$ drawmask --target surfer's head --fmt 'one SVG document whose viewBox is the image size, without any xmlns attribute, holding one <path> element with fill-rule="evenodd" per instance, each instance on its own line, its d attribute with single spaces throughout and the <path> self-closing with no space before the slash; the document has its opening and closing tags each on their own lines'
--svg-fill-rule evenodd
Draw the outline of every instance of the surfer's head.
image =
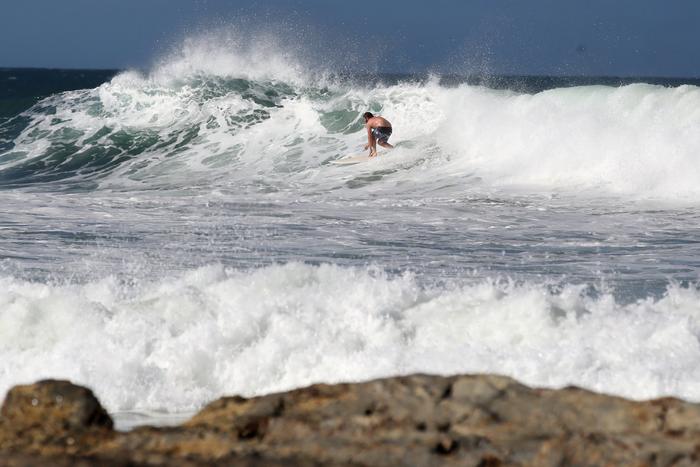
<svg viewBox="0 0 700 467">
<path fill-rule="evenodd" d="M 363 115 L 363 117 L 366 123 L 371 117 L 372 119 L 374 116 L 371 112 L 365 112 Z"/>
</svg>

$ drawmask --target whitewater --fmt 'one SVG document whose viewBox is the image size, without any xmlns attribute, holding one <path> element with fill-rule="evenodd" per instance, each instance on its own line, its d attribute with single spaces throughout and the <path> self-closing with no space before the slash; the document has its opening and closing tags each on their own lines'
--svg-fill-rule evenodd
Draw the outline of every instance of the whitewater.
<svg viewBox="0 0 700 467">
<path fill-rule="evenodd" d="M 0 123 L 0 395 L 13 385 L 53 377 L 89 385 L 112 413 L 187 413 L 224 394 L 258 395 L 319 382 L 357 381 L 407 373 L 493 373 L 509 375 L 531 385 L 553 387 L 573 385 L 638 399 L 672 395 L 700 402 L 700 215 L 700 88 L 691 84 L 669 86 L 645 83 L 557 87 L 535 91 L 444 81 L 439 76 L 386 80 L 312 72 L 297 59 L 270 47 L 224 48 L 210 42 L 191 41 L 146 72 L 125 71 L 97 87 L 54 93 Z M 360 115 L 369 109 L 393 122 L 395 149 L 364 165 L 337 167 L 329 161 L 361 151 L 366 139 Z"/>
</svg>

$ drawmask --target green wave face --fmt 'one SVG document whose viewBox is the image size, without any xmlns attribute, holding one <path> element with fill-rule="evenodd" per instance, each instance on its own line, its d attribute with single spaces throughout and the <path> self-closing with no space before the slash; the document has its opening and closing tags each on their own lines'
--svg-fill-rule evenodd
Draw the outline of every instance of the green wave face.
<svg viewBox="0 0 700 467">
<path fill-rule="evenodd" d="M 247 163 L 254 165 L 262 158 L 275 161 L 272 171 L 294 172 L 318 163 L 317 156 L 302 162 L 301 156 L 313 145 L 316 156 L 343 149 L 343 138 L 362 130 L 359 115 L 367 109 L 364 96 L 338 86 L 306 86 L 274 80 L 257 80 L 201 75 L 163 82 L 128 71 L 119 75 L 109 82 L 92 89 L 62 92 L 43 99 L 0 125 L 0 184 L 12 187 L 53 182 L 69 182 L 74 186 L 95 188 L 108 176 L 122 177 L 132 182 L 166 184 L 168 178 L 179 184 L 184 179 L 194 182 L 199 176 L 211 180 Z"/>
</svg>

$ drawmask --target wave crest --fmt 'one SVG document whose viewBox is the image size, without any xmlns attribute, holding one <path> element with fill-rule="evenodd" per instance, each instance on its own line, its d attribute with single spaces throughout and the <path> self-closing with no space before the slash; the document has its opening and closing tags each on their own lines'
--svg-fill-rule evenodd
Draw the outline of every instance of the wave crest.
<svg viewBox="0 0 700 467">
<path fill-rule="evenodd" d="M 356 81 L 328 81 L 309 76 L 301 61 L 273 40 L 226 41 L 219 37 L 191 39 L 146 75 L 127 71 L 96 89 L 63 93 L 42 101 L 24 115 L 28 121 L 10 149 L 0 156 L 0 179 L 9 185 L 42 183 L 51 181 L 92 182 L 99 188 L 165 188 L 216 183 L 245 188 L 252 176 L 272 190 L 329 191 L 345 185 L 344 175 L 382 170 L 375 184 L 401 196 L 430 186 L 446 197 L 459 197 L 467 190 L 507 190 L 580 192 L 583 196 L 604 194 L 692 201 L 700 200 L 700 162 L 696 157 L 700 142 L 700 88 L 688 85 L 672 88 L 643 84 L 562 88 L 531 94 L 466 85 L 443 86 L 436 79 L 387 85 L 358 85 Z M 394 139 L 400 148 L 371 166 L 348 169 L 342 173 L 328 166 L 328 160 L 361 150 L 364 138 L 360 115 L 368 109 L 384 114 L 394 125 Z M 329 171 L 322 181 L 308 174 Z"/>
</svg>

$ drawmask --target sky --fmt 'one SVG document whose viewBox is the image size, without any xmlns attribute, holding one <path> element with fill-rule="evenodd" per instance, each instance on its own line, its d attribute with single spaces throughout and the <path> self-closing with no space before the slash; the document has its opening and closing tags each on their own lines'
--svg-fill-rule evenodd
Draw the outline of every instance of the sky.
<svg viewBox="0 0 700 467">
<path fill-rule="evenodd" d="M 696 0 L 531 0 L 384 0 L 376 2 L 337 0 L 11 0 L 0 5 L 0 67 L 101 68 L 147 68 L 187 39 L 211 31 L 231 31 L 255 41 L 261 32 L 279 34 L 281 43 L 306 56 L 312 56 L 315 65 L 375 72 L 429 72 L 477 74 L 700 77 L 700 1 Z"/>
</svg>

